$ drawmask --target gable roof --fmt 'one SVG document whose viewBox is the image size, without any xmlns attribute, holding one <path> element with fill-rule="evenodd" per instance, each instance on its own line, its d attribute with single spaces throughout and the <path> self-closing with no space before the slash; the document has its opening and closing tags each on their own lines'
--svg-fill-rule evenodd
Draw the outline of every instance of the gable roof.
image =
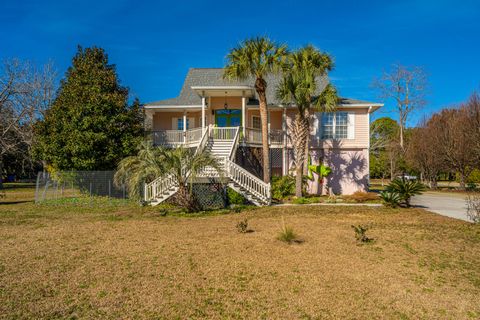
<svg viewBox="0 0 480 320">
<path fill-rule="evenodd" d="M 201 106 L 201 97 L 191 87 L 207 87 L 248 86 L 253 88 L 255 80 L 253 77 L 247 80 L 242 81 L 236 80 L 228 80 L 223 78 L 224 68 L 190 68 L 188 72 L 178 97 L 145 103 L 145 106 Z M 281 80 L 281 75 L 268 75 L 265 79 L 267 83 L 266 98 L 269 105 L 282 105 L 282 102 L 276 96 L 276 88 Z M 341 98 L 341 105 L 358 104 L 375 104 L 370 102 L 345 98 Z M 328 84 L 329 80 L 327 76 L 323 76 L 318 79 L 319 83 L 317 90 L 318 94 L 322 92 Z M 258 105 L 258 97 L 255 92 L 255 96 L 249 100 L 249 105 Z"/>
</svg>

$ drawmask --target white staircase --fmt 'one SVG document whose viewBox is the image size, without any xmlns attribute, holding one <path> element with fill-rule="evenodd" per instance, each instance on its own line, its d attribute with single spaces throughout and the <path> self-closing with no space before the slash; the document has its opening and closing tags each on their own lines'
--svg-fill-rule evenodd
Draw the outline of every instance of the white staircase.
<svg viewBox="0 0 480 320">
<path fill-rule="evenodd" d="M 270 184 L 264 182 L 237 164 L 233 162 L 239 138 L 239 127 L 218 127 L 209 126 L 203 134 L 199 145 L 195 152 L 209 152 L 215 157 L 219 159 L 220 163 L 225 169 L 222 176 L 213 168 L 206 167 L 197 177 L 219 178 L 223 177 L 228 179 L 228 186 L 246 197 L 249 201 L 258 206 L 269 205 L 271 201 L 270 188 Z M 156 205 L 164 201 L 174 194 L 178 191 L 178 186 L 170 174 L 157 178 L 152 182 L 145 185 L 145 201 L 152 205 Z"/>
</svg>

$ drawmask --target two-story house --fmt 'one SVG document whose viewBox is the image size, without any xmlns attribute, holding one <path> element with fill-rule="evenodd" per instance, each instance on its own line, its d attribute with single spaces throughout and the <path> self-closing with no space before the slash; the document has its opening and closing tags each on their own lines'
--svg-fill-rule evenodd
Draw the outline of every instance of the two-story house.
<svg viewBox="0 0 480 320">
<path fill-rule="evenodd" d="M 261 123 L 258 100 L 253 85 L 254 81 L 231 81 L 223 79 L 223 68 L 191 68 L 188 73 L 178 97 L 145 104 L 146 124 L 155 145 L 174 146 L 183 145 L 187 147 L 197 148 L 198 152 L 209 150 L 215 155 L 226 160 L 226 175 L 233 188 L 245 194 L 249 199 L 258 204 L 266 204 L 270 202 L 270 185 L 262 182 Z M 312 162 L 317 163 L 322 162 L 330 167 L 332 171 L 320 191 L 318 182 L 310 182 L 308 188 L 310 193 L 321 193 L 350 194 L 356 191 L 367 191 L 369 182 L 369 124 L 370 114 L 382 106 L 382 104 L 342 98 L 335 112 L 323 113 L 316 112 L 312 114 L 312 126 L 309 146 Z M 289 126 L 297 111 L 296 106 L 282 104 L 276 96 L 276 86 L 280 80 L 280 76 L 272 76 L 267 78 L 268 125 L 272 175 L 286 175 L 292 173 L 292 148 Z M 170 188 L 162 177 L 148 186 L 146 200 L 158 203 L 175 193 L 175 188 Z M 319 91 L 328 84 L 328 78 L 319 78 Z"/>
</svg>

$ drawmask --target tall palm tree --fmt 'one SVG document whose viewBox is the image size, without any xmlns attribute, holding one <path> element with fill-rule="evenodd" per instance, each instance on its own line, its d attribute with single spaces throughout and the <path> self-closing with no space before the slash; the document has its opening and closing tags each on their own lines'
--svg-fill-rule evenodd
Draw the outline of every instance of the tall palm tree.
<svg viewBox="0 0 480 320">
<path fill-rule="evenodd" d="M 296 105 L 298 111 L 291 126 L 292 137 L 294 156 L 294 162 L 296 173 L 296 189 L 295 193 L 297 197 L 302 197 L 302 178 L 305 166 L 308 159 L 308 151 L 310 128 L 310 110 L 312 107 L 321 111 L 333 111 L 336 107 L 338 100 L 336 90 L 330 83 L 320 92 L 318 78 L 328 74 L 333 68 L 333 61 L 329 55 L 320 51 L 310 44 L 294 52 L 290 53 L 284 68 L 283 78 L 277 89 L 277 95 L 284 103 Z"/>
<path fill-rule="evenodd" d="M 137 155 L 128 157 L 120 161 L 114 179 L 116 185 L 126 184 L 130 197 L 135 199 L 139 199 L 142 191 L 143 184 L 150 182 L 159 177 L 169 174 L 173 175 L 179 188 L 177 195 L 173 198 L 176 204 L 187 209 L 187 211 L 195 211 L 199 209 L 198 203 L 195 198 L 192 192 L 192 188 L 193 182 L 204 169 L 208 167 L 213 169 L 221 175 L 223 174 L 222 166 L 218 159 L 214 157 L 208 152 L 201 152 L 197 153 L 190 149 L 179 147 L 174 149 L 158 147 L 153 147 L 149 142 L 143 142 L 140 147 Z"/>
<path fill-rule="evenodd" d="M 232 49 L 227 56 L 227 62 L 224 73 L 224 78 L 234 80 L 247 80 L 253 78 L 255 79 L 254 86 L 258 96 L 262 130 L 263 180 L 268 183 L 270 182 L 270 162 L 268 140 L 268 119 L 266 91 L 267 87 L 267 83 L 265 79 L 269 74 L 280 72 L 287 55 L 287 47 L 284 45 L 279 45 L 264 37 L 258 37 L 245 40 L 237 47 Z"/>
</svg>

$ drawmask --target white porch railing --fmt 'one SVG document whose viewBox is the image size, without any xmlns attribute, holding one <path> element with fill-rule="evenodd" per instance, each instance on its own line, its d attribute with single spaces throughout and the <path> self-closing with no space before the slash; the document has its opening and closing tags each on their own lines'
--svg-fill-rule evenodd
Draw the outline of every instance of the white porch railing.
<svg viewBox="0 0 480 320">
<path fill-rule="evenodd" d="M 185 143 L 188 144 L 192 144 L 196 143 L 200 141 L 202 137 L 202 128 L 200 127 L 201 128 L 196 128 L 188 130 L 185 133 Z"/>
<path fill-rule="evenodd" d="M 239 127 L 209 127 L 210 132 L 210 136 L 214 139 L 221 140 L 230 140 L 234 139 L 235 136 L 238 131 Z"/>
<path fill-rule="evenodd" d="M 266 183 L 249 172 L 226 157 L 225 162 L 225 171 L 227 176 L 239 185 L 244 188 L 249 192 L 253 194 L 264 202 L 264 204 L 270 204 L 271 200 L 270 189 L 270 184 Z"/>
<path fill-rule="evenodd" d="M 246 141 L 247 143 L 258 144 L 262 144 L 262 133 L 261 129 L 250 128 L 246 128 Z M 283 131 L 278 129 L 271 129 L 270 132 L 270 144 L 278 145 L 282 145 L 284 140 L 283 133 Z"/>
<path fill-rule="evenodd" d="M 181 130 L 162 130 L 158 131 L 154 131 L 152 132 L 153 140 L 154 145 L 168 145 L 183 144 L 184 142 L 184 132 Z"/>
<path fill-rule="evenodd" d="M 182 144 L 195 145 L 200 141 L 202 137 L 202 128 L 193 128 L 195 129 L 190 129 L 186 131 L 180 130 L 161 130 L 152 132 L 153 141 L 154 145 L 184 145 Z"/>
</svg>

